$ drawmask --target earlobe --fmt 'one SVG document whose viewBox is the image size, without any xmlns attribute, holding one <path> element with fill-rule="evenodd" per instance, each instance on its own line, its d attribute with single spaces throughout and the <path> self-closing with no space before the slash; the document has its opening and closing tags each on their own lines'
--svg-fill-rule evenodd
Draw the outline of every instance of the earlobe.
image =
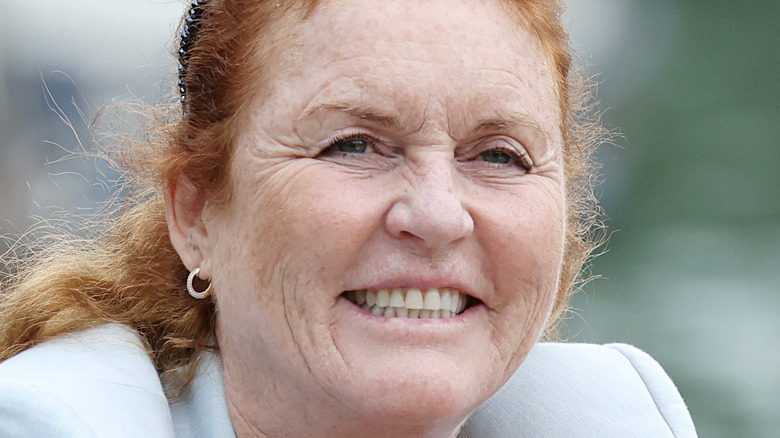
<svg viewBox="0 0 780 438">
<path fill-rule="evenodd" d="M 171 242 L 179 255 L 183 263 L 188 270 L 200 268 L 200 278 L 206 279 L 211 277 L 209 258 L 210 242 L 207 229 L 203 220 L 203 216 L 206 197 L 204 193 L 193 185 L 183 175 L 170 179 L 164 193 L 166 205 L 166 215 Z"/>
</svg>

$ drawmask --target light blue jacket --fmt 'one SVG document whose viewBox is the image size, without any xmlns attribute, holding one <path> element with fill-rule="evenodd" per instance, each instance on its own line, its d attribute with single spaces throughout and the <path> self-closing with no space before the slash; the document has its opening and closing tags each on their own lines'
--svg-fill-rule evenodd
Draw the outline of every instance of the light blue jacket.
<svg viewBox="0 0 780 438">
<path fill-rule="evenodd" d="M 30 349 L 0 364 L 0 436 L 4 438 L 30 437 L 129 438 L 235 438 L 224 397 L 220 360 L 216 355 L 206 356 L 198 375 L 182 401 L 170 405 L 163 392 L 159 378 L 140 341 L 133 331 L 121 325 L 105 325 L 88 331 L 50 341 Z M 467 438 L 568 437 L 670 437 L 687 438 L 696 436 L 693 424 L 683 401 L 671 380 L 652 358 L 634 347 L 616 344 L 604 345 L 539 343 L 533 350 L 517 372 L 504 387 L 469 419 L 462 432 Z"/>
</svg>

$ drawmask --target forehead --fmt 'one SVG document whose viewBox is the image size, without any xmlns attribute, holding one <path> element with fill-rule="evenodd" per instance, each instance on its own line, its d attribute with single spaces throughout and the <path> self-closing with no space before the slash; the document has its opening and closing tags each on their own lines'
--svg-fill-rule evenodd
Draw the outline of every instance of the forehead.
<svg viewBox="0 0 780 438">
<path fill-rule="evenodd" d="M 557 125 L 557 116 L 553 78 L 538 40 L 509 16 L 499 0 L 419 0 L 413 1 L 333 0 L 321 2 L 304 18 L 287 15 L 272 25 L 275 43 L 267 57 L 270 77 L 261 94 L 289 93 L 294 88 L 301 99 L 288 103 L 301 105 L 295 109 L 304 114 L 318 99 L 366 102 L 402 111 L 412 101 L 427 101 L 427 111 L 442 111 L 489 106 L 496 109 L 517 110 L 546 119 L 546 125 Z"/>
</svg>

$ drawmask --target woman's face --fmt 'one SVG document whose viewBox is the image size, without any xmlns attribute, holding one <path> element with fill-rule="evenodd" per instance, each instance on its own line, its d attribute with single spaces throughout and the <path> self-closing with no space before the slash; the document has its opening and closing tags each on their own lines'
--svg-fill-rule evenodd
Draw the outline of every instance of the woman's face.
<svg viewBox="0 0 780 438">
<path fill-rule="evenodd" d="M 265 431 L 275 421 L 297 415 L 301 422 L 361 426 L 360 418 L 369 418 L 389 434 L 400 425 L 451 430 L 481 402 L 493 394 L 514 371 L 539 336 L 551 309 L 562 263 L 565 212 L 560 125 L 550 69 L 535 37 L 519 27 L 495 1 L 382 1 L 327 1 L 306 19 L 275 24 L 263 90 L 251 104 L 248 121 L 238 143 L 230 174 L 233 196 L 204 216 L 203 269 L 213 280 L 218 308 L 218 340 L 223 354 L 227 395 L 234 420 Z"/>
</svg>

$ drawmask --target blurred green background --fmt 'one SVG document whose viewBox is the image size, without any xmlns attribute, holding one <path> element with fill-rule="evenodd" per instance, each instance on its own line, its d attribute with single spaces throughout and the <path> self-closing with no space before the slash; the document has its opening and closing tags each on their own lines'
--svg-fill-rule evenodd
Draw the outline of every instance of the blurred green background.
<svg viewBox="0 0 780 438">
<path fill-rule="evenodd" d="M 619 148 L 605 145 L 599 153 L 606 177 L 600 194 L 612 234 L 606 253 L 594 262 L 594 273 L 603 275 L 573 301 L 577 312 L 568 322 L 567 335 L 576 340 L 595 342 L 629 342 L 644 348 L 663 364 L 680 388 L 702 437 L 780 437 L 780 233 L 780 54 L 780 1 L 569 1 L 574 43 L 582 57 L 599 75 L 599 95 L 606 110 L 605 122 L 624 133 Z M 612 10 L 614 21 L 591 28 L 601 14 L 600 5 Z"/>
<path fill-rule="evenodd" d="M 631 343 L 645 349 L 661 362 L 679 386 L 702 437 L 780 437 L 780 293 L 780 186 L 776 168 L 780 161 L 780 1 L 609 0 L 570 0 L 566 18 L 580 62 L 596 75 L 606 124 L 622 133 L 616 146 L 606 145 L 599 151 L 605 182 L 598 188 L 612 235 L 605 253 L 594 262 L 593 274 L 602 275 L 574 299 L 575 310 L 565 327 L 565 336 L 574 341 Z M 33 216 L 56 219 L 91 209 L 111 191 L 98 181 L 111 173 L 100 163 L 68 156 L 82 147 L 59 116 L 71 118 L 85 149 L 93 147 L 87 125 L 103 104 L 137 95 L 155 103 L 173 84 L 173 34 L 184 5 L 177 1 L 143 0 L 82 0 L 74 3 L 49 0 L 0 0 L 5 24 L 0 29 L 0 213 L 0 234 L 20 233 L 34 223 Z"/>
</svg>

